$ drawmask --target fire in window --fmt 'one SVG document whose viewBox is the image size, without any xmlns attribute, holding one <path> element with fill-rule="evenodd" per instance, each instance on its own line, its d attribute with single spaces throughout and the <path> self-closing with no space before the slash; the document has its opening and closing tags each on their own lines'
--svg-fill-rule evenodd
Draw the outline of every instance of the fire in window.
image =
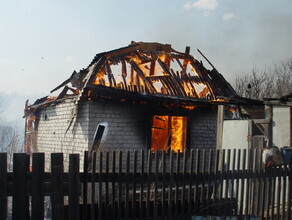
<svg viewBox="0 0 292 220">
<path fill-rule="evenodd" d="M 167 150 L 169 149 L 178 152 L 178 151 L 183 152 L 186 146 L 187 121 L 187 117 L 179 116 L 158 115 L 154 115 L 153 118 L 152 126 L 151 131 L 151 150 Z"/>
</svg>

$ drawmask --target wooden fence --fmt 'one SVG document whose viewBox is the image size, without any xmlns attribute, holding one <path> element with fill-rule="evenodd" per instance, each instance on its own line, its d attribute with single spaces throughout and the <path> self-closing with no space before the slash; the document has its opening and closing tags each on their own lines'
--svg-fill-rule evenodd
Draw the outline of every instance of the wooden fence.
<svg viewBox="0 0 292 220">
<path fill-rule="evenodd" d="M 13 163 L 13 172 L 7 172 L 7 157 L 6 153 L 0 153 L 0 220 L 7 219 L 9 199 L 12 196 L 12 219 L 44 219 L 44 197 L 49 196 L 51 203 L 53 220 L 66 219 L 153 219 L 168 219 L 182 217 L 189 220 L 191 216 L 211 215 L 216 216 L 258 216 L 262 219 L 291 219 L 291 165 L 284 165 L 265 169 L 262 164 L 261 150 L 205 150 L 199 149 L 183 152 L 185 153 L 140 151 L 126 152 L 101 152 L 93 154 L 92 169 L 88 172 L 88 153 L 85 153 L 84 162 L 81 173 L 79 163 L 79 155 L 73 153 L 69 157 L 69 172 L 64 172 L 63 153 L 51 153 L 51 172 L 45 172 L 44 153 L 36 153 L 32 155 L 32 168 L 30 172 L 30 156 L 20 153 L 14 154 Z"/>
</svg>

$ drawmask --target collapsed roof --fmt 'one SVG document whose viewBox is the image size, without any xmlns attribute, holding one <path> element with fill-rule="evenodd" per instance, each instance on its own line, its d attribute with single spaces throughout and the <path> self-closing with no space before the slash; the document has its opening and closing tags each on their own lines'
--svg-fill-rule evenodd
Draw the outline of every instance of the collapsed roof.
<svg viewBox="0 0 292 220">
<path fill-rule="evenodd" d="M 190 49 L 188 46 L 184 53 L 176 51 L 168 44 L 132 42 L 129 46 L 107 52 L 97 54 L 88 67 L 72 74 L 68 79 L 51 91 L 51 96 L 37 100 L 32 106 L 29 106 L 30 109 L 48 105 L 64 98 L 76 96 L 76 103 L 83 99 L 96 99 L 145 100 L 150 100 L 174 102 L 201 103 L 205 104 L 218 103 L 227 103 L 234 104 L 239 103 L 238 96 L 232 87 L 224 78 L 202 54 L 205 59 L 210 63 L 213 69 L 209 70 L 204 67 L 202 63 L 189 54 Z M 233 97 L 237 97 L 236 101 L 231 101 Z"/>
</svg>

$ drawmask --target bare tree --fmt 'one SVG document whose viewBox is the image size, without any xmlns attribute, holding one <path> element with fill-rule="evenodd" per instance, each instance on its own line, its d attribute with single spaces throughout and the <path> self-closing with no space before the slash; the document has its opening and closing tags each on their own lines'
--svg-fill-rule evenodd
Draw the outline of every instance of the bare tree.
<svg viewBox="0 0 292 220">
<path fill-rule="evenodd" d="M 17 152 L 19 151 L 19 147 L 21 143 L 20 138 L 20 134 L 19 130 L 16 125 L 12 127 L 10 126 L 6 126 L 2 123 L 6 120 L 3 117 L 3 113 L 5 108 L 3 95 L 2 97 L 0 93 L 0 152 L 5 152 L 7 153 L 8 161 L 8 169 L 11 170 L 12 168 L 13 153 Z"/>
<path fill-rule="evenodd" d="M 279 63 L 274 65 L 269 71 L 265 70 L 260 70 L 255 66 L 252 68 L 251 73 L 241 76 L 237 76 L 235 83 L 235 89 L 239 95 L 244 97 L 256 99 L 271 98 L 276 98 L 288 94 L 292 92 L 292 60 L 287 60 L 289 61 Z"/>
</svg>

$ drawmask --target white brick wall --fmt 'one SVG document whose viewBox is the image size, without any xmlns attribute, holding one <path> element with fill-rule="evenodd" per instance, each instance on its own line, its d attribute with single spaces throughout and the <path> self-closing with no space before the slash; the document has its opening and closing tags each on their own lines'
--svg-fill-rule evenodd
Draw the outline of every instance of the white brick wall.
<svg viewBox="0 0 292 220">
<path fill-rule="evenodd" d="M 147 133 L 149 132 L 147 126 L 148 119 L 147 114 L 141 107 L 133 105 L 117 103 L 109 103 L 89 102 L 89 116 L 91 119 L 89 122 L 89 146 L 92 145 L 94 133 L 98 124 L 104 122 L 108 122 L 108 133 L 105 142 L 101 144 L 100 149 L 109 150 L 119 149 L 124 150 L 147 149 Z"/>
<path fill-rule="evenodd" d="M 132 150 L 149 149 L 148 139 L 150 130 L 149 125 L 149 121 L 151 117 L 149 113 L 149 109 L 147 110 L 142 106 L 117 103 L 107 103 L 91 101 L 83 101 L 79 106 L 77 119 L 72 124 L 66 135 L 65 132 L 69 125 L 74 104 L 71 98 L 55 106 L 44 108 L 40 112 L 40 118 L 37 130 L 37 152 L 46 152 L 46 167 L 49 167 L 50 153 L 57 152 L 63 152 L 66 159 L 70 153 L 80 153 L 80 166 L 83 166 L 83 152 L 92 146 L 94 133 L 98 124 L 104 122 L 108 122 L 108 133 L 105 142 L 100 145 L 100 150 Z M 189 120 L 191 131 L 190 144 L 192 148 L 216 148 L 216 128 L 217 110 L 211 110 L 207 109 L 198 110 L 190 115 Z M 65 164 L 65 169 L 67 168 L 67 164 Z"/>
<path fill-rule="evenodd" d="M 80 164 L 82 164 L 83 158 L 83 152 L 88 149 L 88 104 L 81 105 L 78 111 L 78 115 L 77 120 L 73 122 L 70 128 L 66 134 L 65 133 L 69 125 L 74 107 L 74 104 L 71 99 L 68 99 L 62 103 L 61 103 L 56 106 L 51 106 L 44 108 L 40 112 L 39 117 L 39 121 L 37 131 L 37 152 L 46 152 L 46 170 L 49 170 L 50 154 L 56 152 L 64 152 L 64 158 L 67 158 L 69 153 L 79 153 L 82 160 Z M 67 169 L 68 165 L 66 162 L 65 169 Z"/>
</svg>

